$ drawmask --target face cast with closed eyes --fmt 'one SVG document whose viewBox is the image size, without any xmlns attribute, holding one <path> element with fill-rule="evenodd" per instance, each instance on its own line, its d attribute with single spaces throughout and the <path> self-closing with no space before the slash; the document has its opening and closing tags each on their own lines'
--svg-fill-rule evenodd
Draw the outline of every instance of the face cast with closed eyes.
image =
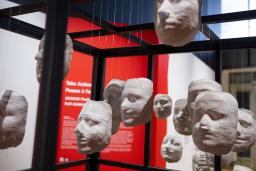
<svg viewBox="0 0 256 171">
<path fill-rule="evenodd" d="M 166 118 L 171 115 L 172 105 L 172 101 L 171 97 L 165 94 L 157 94 L 154 98 L 153 110 L 156 115 L 157 118 Z"/>
<path fill-rule="evenodd" d="M 199 29 L 200 23 L 200 6 L 201 0 L 156 0 L 155 26 L 157 35 L 159 39 L 162 43 L 176 47 L 183 46 L 191 41 Z"/>
<path fill-rule="evenodd" d="M 125 126 L 133 126 L 146 123 L 151 120 L 153 109 L 153 84 L 151 80 L 144 78 L 133 78 L 135 79 L 130 79 L 126 81 L 125 87 L 122 94 L 121 113 L 122 119 Z"/>
<path fill-rule="evenodd" d="M 121 96 L 125 85 L 125 81 L 120 80 L 116 79 L 114 79 L 110 81 L 106 87 L 104 93 L 104 101 L 105 99 L 107 103 L 111 105 L 112 109 L 112 135 L 116 133 L 118 131 L 120 123 L 122 119 L 121 118 L 120 108 L 121 104 Z"/>
<path fill-rule="evenodd" d="M 233 171 L 253 171 L 253 170 L 247 167 L 239 165 L 235 165 L 233 169 Z"/>
<path fill-rule="evenodd" d="M 73 43 L 71 38 L 68 34 L 66 37 L 66 47 L 64 55 L 65 55 L 64 63 L 63 70 L 64 68 L 63 75 L 63 79 L 65 78 L 69 71 L 72 58 L 73 48 Z M 41 40 L 39 45 L 39 49 L 38 53 L 37 53 L 35 58 L 37 62 L 36 69 L 36 74 L 38 82 L 40 83 L 41 81 L 43 65 L 44 45 L 45 47 L 45 35 L 44 35 Z"/>
<path fill-rule="evenodd" d="M 202 152 L 204 151 L 197 150 L 194 154 L 192 158 L 192 167 L 193 171 L 214 171 L 214 155 L 210 153 Z"/>
<path fill-rule="evenodd" d="M 226 154 L 231 151 L 231 149 L 235 141 L 237 134 L 238 110 L 238 104 L 236 99 L 231 95 L 229 93 L 208 91 L 209 92 L 203 92 L 198 95 L 195 101 L 195 105 L 194 114 L 192 120 L 192 135 L 195 145 L 202 151 L 212 153 L 217 155 L 221 155 Z"/>
<path fill-rule="evenodd" d="M 170 163 L 177 162 L 180 160 L 182 156 L 182 152 L 183 148 L 182 146 L 181 139 L 178 137 L 170 135 L 166 135 L 163 140 L 161 147 L 161 155 L 163 159 Z"/>
<path fill-rule="evenodd" d="M 26 98 L 18 93 L 14 91 L 10 90 L 4 90 L 0 95 L 0 114 L 1 118 L 0 127 L 0 149 L 5 149 L 18 146 L 22 141 L 24 137 L 25 132 L 26 118 L 27 118 L 28 104 Z"/>
<path fill-rule="evenodd" d="M 94 101 L 90 100 L 84 105 L 79 115 L 77 125 L 75 129 L 75 133 L 77 137 L 77 143 L 79 152 L 83 154 L 91 154 L 96 152 L 100 152 L 102 150 L 107 147 L 110 142 L 112 125 L 111 123 L 112 119 L 112 110 L 110 105 L 104 102 L 100 101 Z"/>
<path fill-rule="evenodd" d="M 191 135 L 192 130 L 191 129 L 191 118 L 188 113 L 187 110 L 186 106 L 187 104 L 187 99 L 180 99 L 176 101 L 175 104 L 173 119 L 174 124 L 175 128 L 175 130 L 179 133 L 183 135 Z"/>
<path fill-rule="evenodd" d="M 232 151 L 237 152 L 242 152 L 247 150 L 251 148 L 255 142 L 256 140 L 256 123 L 254 117 L 255 114 L 251 111 L 244 109 L 239 109 L 238 114 L 238 126 L 237 130 L 238 132 L 236 140 L 232 149 Z"/>
</svg>

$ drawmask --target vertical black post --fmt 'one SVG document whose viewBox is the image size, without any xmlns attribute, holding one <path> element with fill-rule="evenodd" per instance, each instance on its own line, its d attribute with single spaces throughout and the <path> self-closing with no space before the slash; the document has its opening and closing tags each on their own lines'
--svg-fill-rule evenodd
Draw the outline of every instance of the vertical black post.
<svg viewBox="0 0 256 171">
<path fill-rule="evenodd" d="M 144 169 L 145 171 L 149 170 L 150 160 L 150 155 L 151 139 L 151 135 L 152 123 L 151 121 L 149 122 L 145 125 L 145 131 L 144 148 Z M 147 74 L 148 79 L 149 79 L 153 81 L 154 75 L 154 56 L 152 55 L 148 55 L 148 76 Z"/>
<path fill-rule="evenodd" d="M 220 49 L 216 49 L 215 52 L 215 80 L 219 83 L 221 84 L 221 74 L 222 68 L 221 55 L 221 51 Z M 215 171 L 220 171 L 222 170 L 221 165 L 221 156 L 219 156 L 215 155 Z"/>
<path fill-rule="evenodd" d="M 44 55 L 43 64 L 43 69 L 42 78 L 40 86 L 38 108 L 37 113 L 36 132 L 34 146 L 33 160 L 32 169 L 38 171 L 50 171 L 54 170 L 55 165 L 56 153 L 57 139 L 59 116 L 59 108 L 60 104 L 61 88 L 63 72 L 64 53 L 65 45 L 65 38 L 67 23 L 68 10 L 69 0 L 48 0 L 48 8 L 46 26 L 46 38 Z"/>
<path fill-rule="evenodd" d="M 102 97 L 104 89 L 105 75 L 105 69 L 106 61 L 105 57 L 99 56 L 95 56 L 93 60 L 93 67 L 92 84 L 91 99 L 94 100 L 102 100 Z M 100 153 L 93 153 L 95 154 L 88 155 L 89 161 L 86 168 L 86 171 L 98 171 L 99 169 L 99 161 Z"/>
</svg>

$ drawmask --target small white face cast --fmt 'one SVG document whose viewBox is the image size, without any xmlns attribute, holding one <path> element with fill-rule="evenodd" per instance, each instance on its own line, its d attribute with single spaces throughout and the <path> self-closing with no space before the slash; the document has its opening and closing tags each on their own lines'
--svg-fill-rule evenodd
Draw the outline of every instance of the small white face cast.
<svg viewBox="0 0 256 171">
<path fill-rule="evenodd" d="M 233 169 L 233 171 L 254 171 L 252 169 L 244 166 L 239 165 L 235 165 Z"/>
<path fill-rule="evenodd" d="M 106 87 L 104 93 L 104 99 L 107 103 L 111 105 L 112 109 L 112 135 L 116 133 L 118 131 L 121 120 L 122 121 L 120 109 L 121 103 L 121 96 L 125 85 L 125 81 L 120 80 L 116 79 L 114 79 L 110 81 Z"/>
<path fill-rule="evenodd" d="M 192 158 L 192 167 L 193 171 L 214 171 L 214 155 L 210 153 L 207 153 L 199 150 L 195 152 Z"/>
<path fill-rule="evenodd" d="M 175 104 L 173 120 L 175 128 L 177 132 L 183 135 L 191 135 L 192 132 L 191 127 L 191 118 L 187 111 L 186 104 L 187 106 L 187 99 L 180 99 L 175 102 Z"/>
<path fill-rule="evenodd" d="M 193 110 L 194 102 L 199 93 L 206 91 L 216 91 L 221 92 L 223 89 L 221 85 L 215 81 L 214 80 L 202 79 L 200 80 L 196 80 L 191 82 L 188 89 L 188 96 L 187 109 L 190 116 L 192 117 L 193 113 Z"/>
<path fill-rule="evenodd" d="M 161 118 L 162 119 L 166 118 L 171 115 L 172 109 L 172 101 L 171 97 L 165 94 L 157 94 L 154 98 L 153 110 L 157 118 Z"/>
<path fill-rule="evenodd" d="M 64 64 L 63 79 L 65 78 L 69 71 L 72 58 L 73 48 L 73 43 L 71 38 L 68 34 L 66 37 L 66 44 L 65 55 Z M 40 84 L 41 81 L 43 65 L 44 45 L 45 45 L 45 35 L 44 35 L 41 40 L 39 46 L 39 50 L 35 57 L 35 58 L 37 62 L 36 69 L 36 73 L 37 79 Z"/>
<path fill-rule="evenodd" d="M 130 79 L 126 81 L 125 87 L 122 94 L 121 113 L 122 119 L 125 126 L 133 126 L 146 123 L 151 120 L 153 109 L 153 97 L 152 99 L 153 91 L 153 84 L 151 80 L 144 78 L 133 78 L 135 79 Z"/>
<path fill-rule="evenodd" d="M 251 148 L 252 146 L 256 141 L 256 123 L 254 117 L 255 114 L 251 111 L 244 109 L 239 109 L 238 114 L 238 129 L 237 127 L 238 132 L 236 140 L 232 149 L 232 151 L 237 152 L 242 152 L 247 150 Z"/>
<path fill-rule="evenodd" d="M 159 39 L 162 43 L 176 47 L 183 46 L 191 41 L 199 29 L 200 23 L 200 0 L 156 0 L 155 26 L 157 35 Z"/>
<path fill-rule="evenodd" d="M 195 108 L 194 114 L 192 120 L 192 134 L 195 145 L 202 151 L 212 153 L 217 155 L 221 155 L 229 153 L 235 141 L 237 134 L 238 110 L 238 104 L 236 99 L 231 95 L 229 93 L 208 91 L 209 92 L 203 92 L 198 95 L 195 101 Z"/>
<path fill-rule="evenodd" d="M 170 135 L 167 134 L 164 138 L 161 147 L 161 155 L 163 159 L 170 163 L 177 162 L 181 159 L 182 155 L 183 148 L 182 146 L 181 139 L 178 137 Z"/>
<path fill-rule="evenodd" d="M 84 105 L 79 115 L 77 125 L 75 129 L 75 133 L 77 137 L 77 143 L 79 152 L 83 154 L 91 154 L 97 152 L 99 152 L 105 148 L 110 143 L 112 126 L 111 122 L 112 120 L 112 110 L 110 105 L 104 102 L 100 101 L 94 101 L 90 100 Z"/>
<path fill-rule="evenodd" d="M 4 149 L 18 146 L 22 141 L 24 137 L 25 131 L 26 120 L 27 116 L 28 104 L 26 98 L 23 96 L 14 91 L 10 90 L 6 90 L 0 94 L 0 114 L 1 118 L 0 127 L 0 149 Z"/>
</svg>

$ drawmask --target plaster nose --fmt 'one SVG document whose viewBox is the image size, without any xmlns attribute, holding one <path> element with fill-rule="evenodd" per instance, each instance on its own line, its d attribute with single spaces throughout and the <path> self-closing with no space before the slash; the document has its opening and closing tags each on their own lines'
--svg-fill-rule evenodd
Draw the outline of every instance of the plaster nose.
<svg viewBox="0 0 256 171">
<path fill-rule="evenodd" d="M 168 18 L 169 14 L 168 12 L 164 10 L 160 10 L 158 13 L 161 19 L 165 19 Z"/>
</svg>

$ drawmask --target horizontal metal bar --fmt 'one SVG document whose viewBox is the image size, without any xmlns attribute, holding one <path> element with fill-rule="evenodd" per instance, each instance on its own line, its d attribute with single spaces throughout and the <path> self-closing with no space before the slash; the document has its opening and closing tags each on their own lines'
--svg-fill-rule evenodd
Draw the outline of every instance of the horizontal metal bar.
<svg viewBox="0 0 256 171">
<path fill-rule="evenodd" d="M 23 4 L 18 6 L 2 9 L 0 11 L 0 16 L 6 16 L 11 17 L 9 16 L 14 16 L 30 13 L 37 12 L 43 10 L 47 9 L 46 8 L 46 2 L 42 1 L 38 1 L 36 2 L 25 4 Z"/>
<path fill-rule="evenodd" d="M 40 40 L 42 37 L 44 33 L 44 29 L 22 21 L 11 17 L 1 17 L 0 20 L 0 28 L 22 35 L 36 39 Z M 91 55 L 96 55 L 100 53 L 100 49 L 97 48 L 84 43 L 79 42 L 75 40 L 73 40 L 74 48 L 76 51 L 84 53 Z"/>
<path fill-rule="evenodd" d="M 151 171 L 178 171 L 180 170 L 167 169 L 160 168 L 152 167 L 148 167 L 148 170 Z"/>
<path fill-rule="evenodd" d="M 84 159 L 86 160 L 81 160 L 73 161 L 62 163 L 56 165 L 55 169 L 58 170 L 62 169 L 69 168 L 76 166 L 84 165 L 88 163 L 89 159 Z"/>
<path fill-rule="evenodd" d="M 114 166 L 118 167 L 131 169 L 138 170 L 143 170 L 144 168 L 144 166 L 140 165 L 133 164 L 120 162 L 105 160 L 101 159 L 100 158 L 99 163 L 105 165 Z"/>
<path fill-rule="evenodd" d="M 243 20 L 256 19 L 256 10 L 249 10 L 247 11 L 243 11 L 230 13 L 220 14 L 204 16 L 201 17 L 201 22 L 205 24 L 212 24 L 228 22 L 238 21 Z"/>
<path fill-rule="evenodd" d="M 256 37 L 245 37 L 241 38 L 224 39 L 220 40 L 212 40 L 200 41 L 192 42 L 183 47 L 173 47 L 165 45 L 153 45 L 146 49 L 145 49 L 140 46 L 122 48 L 106 49 L 101 50 L 101 52 L 104 56 L 111 57 L 131 56 L 136 55 L 160 54 L 180 53 L 191 52 L 209 51 L 218 49 L 222 50 L 229 49 L 256 48 Z"/>
</svg>

